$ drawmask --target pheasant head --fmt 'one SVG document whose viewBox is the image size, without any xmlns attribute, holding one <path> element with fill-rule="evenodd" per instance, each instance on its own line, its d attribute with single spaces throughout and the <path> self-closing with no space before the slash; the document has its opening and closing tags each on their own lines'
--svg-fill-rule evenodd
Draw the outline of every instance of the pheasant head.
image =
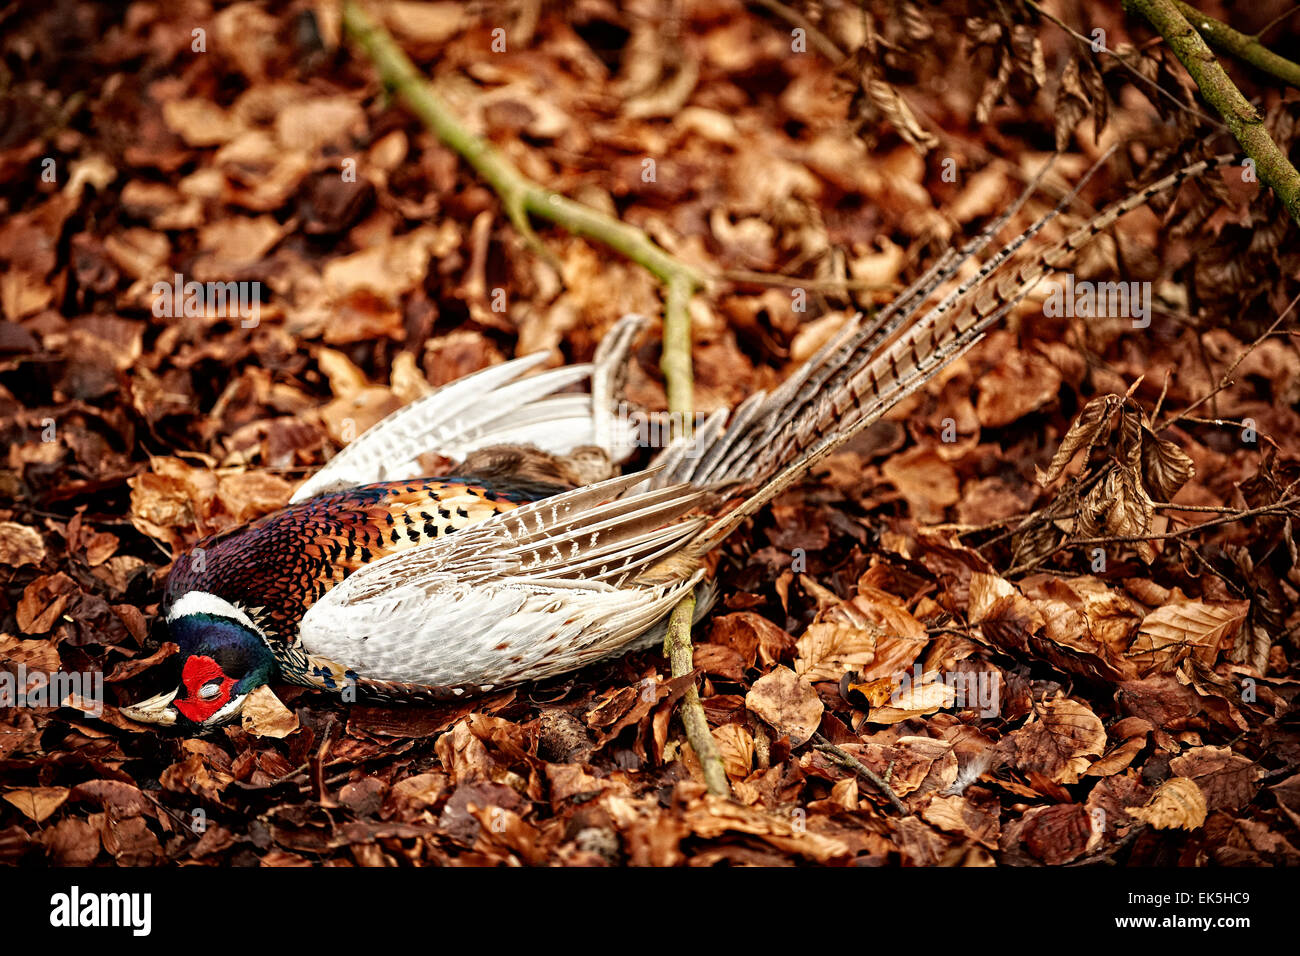
<svg viewBox="0 0 1300 956">
<path fill-rule="evenodd" d="M 202 591 L 192 591 L 177 601 L 168 614 L 167 625 L 171 638 L 178 644 L 182 665 L 180 683 L 176 690 L 137 704 L 124 711 L 132 718 L 165 725 L 178 724 L 192 729 L 217 726 L 238 716 L 250 692 L 274 679 L 278 670 L 277 660 L 261 630 L 250 615 L 233 603 Z"/>
</svg>

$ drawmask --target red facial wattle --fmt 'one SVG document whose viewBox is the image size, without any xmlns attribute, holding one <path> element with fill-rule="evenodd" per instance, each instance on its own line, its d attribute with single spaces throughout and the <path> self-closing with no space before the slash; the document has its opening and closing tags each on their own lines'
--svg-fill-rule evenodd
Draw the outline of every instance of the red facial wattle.
<svg viewBox="0 0 1300 956">
<path fill-rule="evenodd" d="M 229 702 L 231 690 L 237 681 L 227 676 L 210 656 L 194 655 L 186 660 L 182 673 L 182 681 L 187 693 L 187 697 L 174 699 L 173 704 L 182 715 L 196 723 L 201 723 L 209 718 Z M 215 680 L 220 681 L 218 693 L 207 700 L 199 696 L 200 688 Z"/>
</svg>

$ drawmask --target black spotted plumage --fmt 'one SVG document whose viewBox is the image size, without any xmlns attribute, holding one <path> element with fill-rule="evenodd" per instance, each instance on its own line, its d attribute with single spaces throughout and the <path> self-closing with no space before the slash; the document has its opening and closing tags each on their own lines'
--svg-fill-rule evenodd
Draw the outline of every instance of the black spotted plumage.
<svg viewBox="0 0 1300 956">
<path fill-rule="evenodd" d="M 178 558 L 168 578 L 164 595 L 164 610 L 186 593 L 195 590 L 214 594 L 247 609 L 273 642 L 292 643 L 304 612 L 334 586 L 365 564 L 478 523 L 488 517 L 566 490 L 562 486 L 533 481 L 477 480 L 460 476 L 379 483 L 308 499 L 234 530 L 202 541 L 194 550 Z M 444 507 L 443 502 L 460 502 L 453 507 Z"/>
</svg>

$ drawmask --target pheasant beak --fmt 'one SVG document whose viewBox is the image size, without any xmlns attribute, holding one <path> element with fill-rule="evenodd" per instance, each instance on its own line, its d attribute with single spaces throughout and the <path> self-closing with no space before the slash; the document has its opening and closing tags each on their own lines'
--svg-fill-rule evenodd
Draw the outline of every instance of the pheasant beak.
<svg viewBox="0 0 1300 956">
<path fill-rule="evenodd" d="M 178 721 L 178 713 L 172 702 L 178 692 L 174 690 L 134 704 L 121 707 L 119 711 L 130 719 L 138 722 L 170 726 Z"/>
</svg>

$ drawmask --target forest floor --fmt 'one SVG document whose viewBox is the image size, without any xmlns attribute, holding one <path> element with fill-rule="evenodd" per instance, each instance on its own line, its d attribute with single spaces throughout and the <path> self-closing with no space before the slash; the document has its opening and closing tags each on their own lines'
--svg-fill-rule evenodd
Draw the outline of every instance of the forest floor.
<svg viewBox="0 0 1300 956">
<path fill-rule="evenodd" d="M 62 0 L 4 12 L 0 120 L 0 651 L 11 694 L 19 674 L 103 675 L 102 692 L 0 708 L 0 862 L 104 865 L 685 864 L 1300 864 L 1300 531 L 1300 362 L 1297 351 L 1300 240 L 1285 212 L 1238 164 L 1208 174 L 1120 221 L 1070 267 L 1077 281 L 1138 283 L 1150 312 L 1142 317 L 1051 316 L 1040 288 L 979 345 L 736 534 L 721 551 L 718 606 L 695 628 L 695 676 L 675 680 L 653 650 L 449 707 L 377 705 L 277 684 L 287 713 L 191 738 L 129 721 L 117 708 L 176 684 L 175 658 L 156 613 L 172 554 L 283 505 L 297 484 L 364 428 L 432 388 L 511 356 L 549 349 L 557 363 L 586 360 L 620 314 L 662 315 L 662 291 L 651 274 L 600 245 L 537 221 L 544 255 L 526 244 L 489 186 L 380 88 L 373 65 L 342 36 L 337 6 L 328 2 L 115 4 Z M 778 384 L 857 311 L 879 308 L 938 256 L 1004 211 L 1058 147 L 1062 153 L 1012 230 L 1049 210 L 1111 145 L 1118 148 L 1037 242 L 1058 238 L 1108 202 L 1198 159 L 1235 149 L 1159 39 L 1112 4 L 1055 3 L 1059 18 L 1129 58 L 1101 57 L 1023 4 L 809 6 L 812 32 L 765 4 L 587 0 L 572 4 L 387 4 L 375 12 L 463 121 L 539 183 L 637 225 L 676 256 L 720 278 L 691 302 L 695 406 L 706 413 Z M 175 277 L 261 284 L 257 316 L 157 314 L 154 285 Z M 708 794 L 675 710 L 693 678 L 723 759 L 733 799 Z M 1228 69 L 1294 156 L 1300 96 L 1234 63 Z M 667 408 L 657 323 L 636 346 L 625 398 L 649 411 Z M 1300 18 L 1288 18 L 1265 36 L 1275 50 L 1300 49 Z M 890 781 L 904 814 L 843 759 L 846 754 Z M 1265 1 L 1232 25 L 1251 33 L 1287 7 Z"/>
</svg>

